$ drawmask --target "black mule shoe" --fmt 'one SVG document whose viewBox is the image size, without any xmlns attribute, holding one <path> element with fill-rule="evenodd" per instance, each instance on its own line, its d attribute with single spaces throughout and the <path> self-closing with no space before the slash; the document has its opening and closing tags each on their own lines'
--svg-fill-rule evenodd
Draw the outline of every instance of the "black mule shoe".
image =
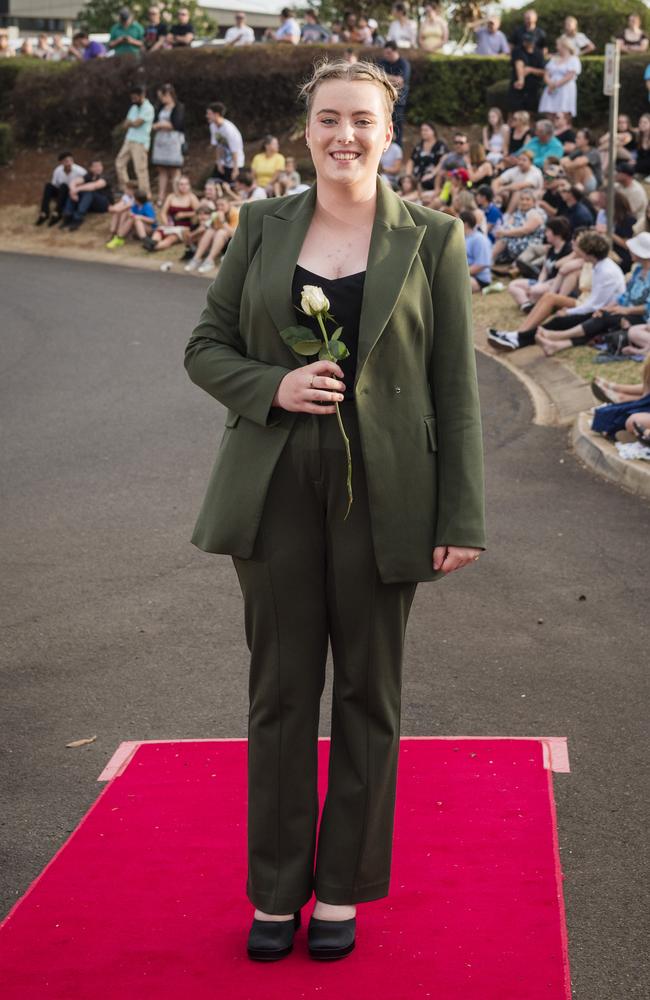
<svg viewBox="0 0 650 1000">
<path fill-rule="evenodd" d="M 322 920 L 312 916 L 308 928 L 308 945 L 310 957 L 320 960 L 331 960 L 345 957 L 355 948 L 356 917 L 345 920 Z"/>
<path fill-rule="evenodd" d="M 273 921 L 254 918 L 250 930 L 247 949 L 249 957 L 255 960 L 266 961 L 273 961 L 283 958 L 292 951 L 294 933 L 301 925 L 301 911 L 299 910 L 294 913 L 293 919 L 282 921 Z"/>
</svg>

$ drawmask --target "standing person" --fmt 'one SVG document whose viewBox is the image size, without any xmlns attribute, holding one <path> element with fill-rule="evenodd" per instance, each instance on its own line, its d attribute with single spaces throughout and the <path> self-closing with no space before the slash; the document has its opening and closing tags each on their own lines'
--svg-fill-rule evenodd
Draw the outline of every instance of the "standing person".
<svg viewBox="0 0 650 1000">
<path fill-rule="evenodd" d="M 397 87 L 398 95 L 394 105 L 393 118 L 394 141 L 401 145 L 403 128 L 407 106 L 411 73 L 411 66 L 408 60 L 400 54 L 397 42 L 389 39 L 385 44 L 383 50 L 383 58 L 377 61 L 379 65 L 391 78 L 391 82 Z"/>
<path fill-rule="evenodd" d="M 417 48 L 417 42 L 418 30 L 416 22 L 408 18 L 408 9 L 405 3 L 398 3 L 393 6 L 392 11 L 394 19 L 390 24 L 388 32 L 386 37 L 387 41 L 394 41 L 399 48 Z"/>
<path fill-rule="evenodd" d="M 145 27 L 144 42 L 144 47 L 147 53 L 152 53 L 158 51 L 166 47 L 167 43 L 169 27 L 166 21 L 162 19 L 160 7 L 156 5 L 150 5 L 148 9 L 148 21 Z"/>
<path fill-rule="evenodd" d="M 400 723 L 401 670 L 404 633 L 417 584 L 475 563 L 484 544 L 481 426 L 472 329 L 471 295 L 462 223 L 404 200 L 377 178 L 379 159 L 392 140 L 392 110 L 398 92 L 376 63 L 332 61 L 319 66 L 301 92 L 307 103 L 306 139 L 316 171 L 316 184 L 303 194 L 241 207 L 240 221 L 184 355 L 189 378 L 229 409 L 219 454 L 192 540 L 201 550 L 232 555 L 244 597 L 250 664 L 248 735 L 248 898 L 256 908 L 247 946 L 250 958 L 279 959 L 290 952 L 301 909 L 315 892 L 316 902 L 308 932 L 310 955 L 317 959 L 341 958 L 355 947 L 356 904 L 384 898 L 389 890 Z M 300 312 L 303 285 L 322 286 L 350 353 L 341 363 L 299 358 L 278 332 L 299 322 L 317 331 L 316 320 Z M 318 818 L 317 751 L 320 701 L 325 679 L 328 638 L 333 649 L 334 689 L 328 790 L 315 849 Z M 335 403 L 350 439 L 354 500 L 347 518 L 346 462 Z"/>
<path fill-rule="evenodd" d="M 424 5 L 424 13 L 420 20 L 418 32 L 419 47 L 425 51 L 432 53 L 440 51 L 449 38 L 449 31 L 447 21 L 442 13 L 440 3 L 429 3 Z"/>
<path fill-rule="evenodd" d="M 144 29 L 142 25 L 133 19 L 130 9 L 125 6 L 120 9 L 118 16 L 118 22 L 111 27 L 107 48 L 114 50 L 115 55 L 133 55 L 138 58 L 142 55 L 144 44 Z"/>
<path fill-rule="evenodd" d="M 54 170 L 50 181 L 44 185 L 40 211 L 39 215 L 36 220 L 35 225 L 39 226 L 48 221 L 48 226 L 54 226 L 61 220 L 68 197 L 71 183 L 76 179 L 84 178 L 87 172 L 83 166 L 76 164 L 72 152 L 65 151 L 59 154 L 57 166 Z M 56 200 L 56 213 L 50 217 L 50 208 L 52 200 Z"/>
<path fill-rule="evenodd" d="M 253 28 L 246 24 L 246 15 L 242 12 L 237 12 L 234 16 L 235 24 L 227 29 L 224 38 L 224 42 L 228 45 L 239 46 L 252 45 L 255 41 L 255 37 Z"/>
<path fill-rule="evenodd" d="M 13 58 L 15 57 L 15 52 L 10 42 L 8 33 L 6 29 L 0 28 L 0 59 Z"/>
<path fill-rule="evenodd" d="M 493 15 L 483 21 L 479 21 L 474 29 L 476 44 L 475 55 L 491 56 L 510 56 L 510 46 L 505 35 L 500 29 L 500 18 Z"/>
<path fill-rule="evenodd" d="M 193 26 L 190 19 L 190 13 L 187 7 L 180 7 L 177 13 L 178 22 L 169 28 L 169 36 L 173 48 L 179 48 L 190 47 L 195 36 Z"/>
<path fill-rule="evenodd" d="M 577 116 L 577 78 L 580 74 L 582 68 L 580 60 L 575 53 L 575 48 L 573 42 L 561 35 L 556 42 L 556 54 L 546 63 L 544 75 L 545 86 L 540 101 L 538 109 L 540 113 L 550 113 L 565 112 L 573 117 Z"/>
<path fill-rule="evenodd" d="M 243 139 L 241 133 L 234 123 L 225 117 L 226 111 L 225 105 L 220 102 L 213 102 L 206 110 L 206 118 L 209 128 L 211 146 L 215 148 L 215 164 L 211 176 L 217 180 L 229 183 L 234 182 L 245 161 Z"/>
<path fill-rule="evenodd" d="M 574 16 L 570 15 L 565 18 L 564 25 L 563 37 L 571 41 L 575 48 L 577 55 L 581 57 L 590 54 L 596 50 L 595 44 L 582 32 L 578 30 L 578 21 Z"/>
<path fill-rule="evenodd" d="M 648 37 L 643 31 L 641 27 L 641 16 L 637 13 L 629 13 L 626 26 L 623 30 L 617 37 L 620 41 L 620 51 L 624 54 L 635 54 L 647 51 L 650 43 Z"/>
<path fill-rule="evenodd" d="M 537 111 L 539 100 L 539 94 L 545 71 L 545 61 L 543 51 L 535 45 L 535 36 L 531 33 L 523 33 L 521 46 L 513 46 L 511 57 L 511 79 L 508 97 L 510 109 L 514 111 L 525 110 L 530 112 Z"/>
<path fill-rule="evenodd" d="M 546 33 L 538 25 L 538 15 L 535 9 L 531 7 L 525 10 L 523 16 L 523 23 L 517 26 L 514 30 L 510 39 L 513 50 L 524 45 L 524 40 L 527 35 L 532 35 L 534 47 L 540 51 L 544 59 L 548 59 Z"/>
<path fill-rule="evenodd" d="M 300 39 L 301 43 L 310 44 L 324 44 L 330 41 L 330 33 L 320 24 L 318 14 L 313 10 L 307 10 L 305 13 L 305 22 L 301 29 Z"/>
<path fill-rule="evenodd" d="M 130 93 L 131 105 L 121 127 L 126 130 L 125 138 L 116 158 L 115 165 L 119 187 L 124 190 L 129 177 L 128 172 L 129 162 L 133 164 L 139 188 L 147 193 L 147 198 L 151 199 L 151 192 L 148 167 L 148 154 L 151 142 L 151 133 L 155 114 L 153 106 L 146 97 L 146 91 L 144 85 L 134 85 Z"/>
<path fill-rule="evenodd" d="M 264 33 L 265 40 L 286 44 L 297 45 L 300 40 L 300 28 L 297 21 L 289 8 L 285 8 L 280 12 L 281 24 L 276 30 L 269 28 Z"/>
<path fill-rule="evenodd" d="M 183 151 L 185 142 L 185 112 L 183 104 L 179 102 L 173 84 L 166 83 L 157 90 L 159 106 L 152 128 L 154 134 L 151 161 L 157 167 L 158 177 L 158 205 L 162 206 L 166 197 L 168 188 L 173 189 L 176 181 L 180 176 L 184 161 Z"/>
<path fill-rule="evenodd" d="M 70 58 L 80 61 L 87 61 L 98 58 L 103 58 L 106 54 L 106 49 L 103 43 L 90 39 L 87 31 L 83 30 L 74 34 L 71 46 L 68 54 Z"/>
</svg>

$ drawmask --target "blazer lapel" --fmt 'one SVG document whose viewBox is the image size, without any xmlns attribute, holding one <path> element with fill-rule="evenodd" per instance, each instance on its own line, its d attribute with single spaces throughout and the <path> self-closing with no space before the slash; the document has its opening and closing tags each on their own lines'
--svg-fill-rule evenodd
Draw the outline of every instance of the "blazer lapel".
<svg viewBox="0 0 650 1000">
<path fill-rule="evenodd" d="M 395 307 L 427 227 L 416 225 L 399 197 L 378 177 L 377 186 L 377 208 L 371 237 L 360 321 L 357 363 L 355 381 L 356 386 L 369 355 L 382 334 Z"/>
<path fill-rule="evenodd" d="M 282 207 L 279 214 L 265 214 L 263 221 L 262 255 L 261 262 L 262 282 L 262 294 L 265 304 L 278 331 L 297 324 L 292 298 L 292 280 L 298 257 L 312 217 L 316 198 L 316 189 L 314 185 L 305 195 L 294 196 L 293 200 Z M 309 363 L 311 358 L 297 356 L 287 347 L 295 365 Z"/>
<path fill-rule="evenodd" d="M 378 177 L 377 182 L 377 206 L 372 230 L 362 304 L 355 386 L 370 353 L 383 332 L 394 309 L 427 227 L 416 226 L 401 199 Z M 316 185 L 303 195 L 296 196 L 280 208 L 279 213 L 264 215 L 262 247 L 262 297 L 278 331 L 297 323 L 292 300 L 291 289 L 294 271 L 313 213 L 316 201 Z M 295 363 L 308 364 L 311 359 L 304 357 L 298 358 L 287 348 Z"/>
</svg>

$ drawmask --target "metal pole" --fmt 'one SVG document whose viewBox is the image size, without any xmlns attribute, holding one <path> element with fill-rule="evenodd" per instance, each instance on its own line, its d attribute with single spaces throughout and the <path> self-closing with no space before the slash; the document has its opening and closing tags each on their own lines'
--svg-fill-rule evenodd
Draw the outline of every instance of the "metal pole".
<svg viewBox="0 0 650 1000">
<path fill-rule="evenodd" d="M 610 85 L 609 120 L 608 178 L 607 187 L 607 236 L 611 241 L 614 227 L 614 206 L 617 123 L 619 103 L 620 79 L 620 54 L 619 41 L 615 40 L 613 44 L 613 79 Z"/>
</svg>

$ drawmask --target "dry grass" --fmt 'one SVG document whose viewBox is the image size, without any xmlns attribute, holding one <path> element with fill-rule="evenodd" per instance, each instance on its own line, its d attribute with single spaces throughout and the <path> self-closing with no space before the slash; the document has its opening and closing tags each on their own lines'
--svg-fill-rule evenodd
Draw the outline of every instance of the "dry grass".
<svg viewBox="0 0 650 1000">
<path fill-rule="evenodd" d="M 633 361 L 617 362 L 609 364 L 601 364 L 594 362 L 599 353 L 592 348 L 584 346 L 569 349 L 554 356 L 588 383 L 597 375 L 620 383 L 637 384 L 641 382 L 641 364 Z M 486 296 L 473 295 L 475 327 L 485 329 L 491 327 L 516 330 L 524 317 L 507 291 Z"/>
<path fill-rule="evenodd" d="M 135 239 L 116 251 L 105 250 L 104 244 L 108 239 L 109 220 L 103 215 L 89 215 L 80 230 L 70 233 L 54 228 L 33 226 L 37 210 L 24 206 L 0 207 L 0 250 L 14 250 L 49 256 L 68 256 L 89 261 L 119 264 L 157 270 L 164 261 L 171 261 L 174 272 L 186 274 L 180 262 L 182 249 L 179 245 L 163 252 L 147 253 Z M 635 384 L 641 382 L 641 365 L 632 361 L 603 365 L 595 363 L 596 352 L 588 347 L 578 347 L 563 352 L 555 357 L 588 382 L 597 374 L 617 381 Z M 506 291 L 485 296 L 473 295 L 475 327 L 484 331 L 491 326 L 508 329 L 517 329 L 522 319 L 522 314 Z M 211 279 L 215 275 L 200 276 L 195 272 L 187 277 Z"/>
</svg>

